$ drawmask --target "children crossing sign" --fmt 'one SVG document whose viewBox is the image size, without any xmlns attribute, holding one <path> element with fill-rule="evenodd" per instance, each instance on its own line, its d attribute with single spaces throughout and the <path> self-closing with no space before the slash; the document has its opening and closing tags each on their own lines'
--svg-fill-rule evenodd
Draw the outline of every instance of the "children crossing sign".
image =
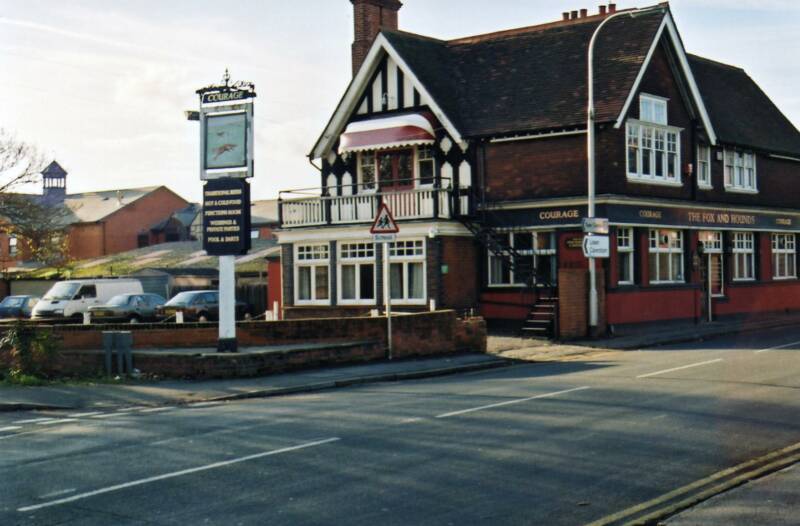
<svg viewBox="0 0 800 526">
<path fill-rule="evenodd" d="M 375 241 L 394 241 L 395 235 L 399 232 L 399 228 L 388 207 L 384 202 L 379 208 L 370 231 Z"/>
</svg>

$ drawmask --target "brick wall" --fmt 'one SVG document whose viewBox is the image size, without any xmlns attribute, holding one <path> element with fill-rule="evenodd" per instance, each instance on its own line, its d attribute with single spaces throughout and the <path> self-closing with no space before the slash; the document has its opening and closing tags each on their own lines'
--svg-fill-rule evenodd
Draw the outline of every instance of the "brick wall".
<svg viewBox="0 0 800 526">
<path fill-rule="evenodd" d="M 138 235 L 141 231 L 146 229 L 177 211 L 185 208 L 189 205 L 187 201 L 165 187 L 160 187 L 104 219 L 105 227 L 105 254 L 113 254 L 138 248 Z"/>
<path fill-rule="evenodd" d="M 172 348 L 215 348 L 218 334 L 216 326 L 204 324 L 161 325 L 151 324 L 108 326 L 107 330 L 117 329 L 132 330 L 134 350 L 160 349 L 164 352 L 135 353 L 135 368 L 164 377 L 220 377 L 265 374 L 293 368 L 384 359 L 387 353 L 386 318 L 340 318 L 289 320 L 273 322 L 242 322 L 237 326 L 240 346 L 249 347 L 295 344 L 321 344 L 316 348 L 255 353 L 255 357 L 247 353 L 226 357 L 170 352 Z M 459 320 L 453 310 L 392 316 L 393 354 L 396 359 L 461 352 L 484 352 L 486 348 L 486 329 L 482 319 Z M 52 331 L 60 342 L 60 358 L 53 363 L 51 373 L 92 375 L 103 369 L 102 331 L 92 326 L 55 326 L 39 328 Z"/>
<path fill-rule="evenodd" d="M 68 239 L 69 255 L 71 259 L 79 260 L 99 257 L 105 255 L 104 236 L 104 225 L 101 223 L 78 223 L 70 226 L 68 230 Z"/>
<path fill-rule="evenodd" d="M 588 270 L 580 269 L 559 269 L 559 286 L 558 290 L 559 298 L 558 310 L 559 320 L 559 338 L 567 340 L 586 337 L 588 333 L 589 321 L 588 297 L 589 279 Z M 605 295 L 605 276 L 598 264 L 598 271 L 596 277 L 596 285 L 598 296 L 598 335 L 606 334 Z"/>
<path fill-rule="evenodd" d="M 441 290 L 437 304 L 444 308 L 463 309 L 474 307 L 477 303 L 478 299 L 480 275 L 479 260 L 481 253 L 472 237 L 441 237 L 441 249 L 440 266 L 435 269 L 429 269 L 429 274 L 433 272 L 441 276 Z M 442 275 L 440 271 L 442 266 L 447 266 L 447 272 Z"/>
</svg>

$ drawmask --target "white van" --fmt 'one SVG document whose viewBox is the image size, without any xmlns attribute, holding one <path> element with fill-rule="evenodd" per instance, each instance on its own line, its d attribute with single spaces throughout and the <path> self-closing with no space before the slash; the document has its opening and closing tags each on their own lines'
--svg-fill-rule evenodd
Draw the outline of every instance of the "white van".
<svg viewBox="0 0 800 526">
<path fill-rule="evenodd" d="M 80 318 L 91 306 L 105 304 L 114 296 L 127 293 L 140 294 L 144 291 L 140 281 L 136 279 L 85 279 L 77 280 L 61 281 L 52 286 L 37 304 L 32 313 L 32 318 Z"/>
</svg>

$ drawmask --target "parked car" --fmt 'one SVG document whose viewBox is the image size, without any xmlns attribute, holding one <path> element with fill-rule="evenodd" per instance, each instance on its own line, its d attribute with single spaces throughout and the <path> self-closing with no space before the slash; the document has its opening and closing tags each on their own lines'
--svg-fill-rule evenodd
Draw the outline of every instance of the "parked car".
<svg viewBox="0 0 800 526">
<path fill-rule="evenodd" d="M 139 294 L 143 292 L 141 281 L 134 279 L 90 279 L 86 280 L 77 280 L 61 281 L 52 286 L 33 310 L 33 319 L 50 318 L 71 318 L 80 319 L 83 313 L 88 311 L 91 306 L 106 304 L 112 297 L 122 294 Z"/>
<path fill-rule="evenodd" d="M 215 290 L 202 290 L 198 291 L 188 291 L 179 293 L 162 306 L 157 309 L 157 316 L 160 320 L 174 317 L 177 312 L 182 311 L 185 321 L 198 321 L 202 322 L 214 320 L 218 320 L 219 314 L 219 293 Z M 247 303 L 236 300 L 236 319 L 244 319 L 249 317 L 249 308 Z"/>
<path fill-rule="evenodd" d="M 92 320 L 99 323 L 114 322 L 124 322 L 137 323 L 143 321 L 156 321 L 156 308 L 163 305 L 166 300 L 162 297 L 156 294 L 144 293 L 146 294 L 121 294 L 113 297 L 104 305 L 88 307 Z"/>
<path fill-rule="evenodd" d="M 15 295 L 13 296 L 8 296 L 0 302 L 0 318 L 29 318 L 35 306 L 39 300 L 40 297 L 28 295 Z"/>
</svg>

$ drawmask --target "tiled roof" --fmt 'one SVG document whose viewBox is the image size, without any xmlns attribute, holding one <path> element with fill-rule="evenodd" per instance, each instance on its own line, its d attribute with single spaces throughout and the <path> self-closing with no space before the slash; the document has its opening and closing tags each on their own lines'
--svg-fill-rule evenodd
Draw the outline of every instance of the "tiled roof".
<svg viewBox="0 0 800 526">
<path fill-rule="evenodd" d="M 69 194 L 64 198 L 64 205 L 68 211 L 64 221 L 68 224 L 83 222 L 93 222 L 101 220 L 109 215 L 162 187 L 152 186 L 150 187 Z"/>
<path fill-rule="evenodd" d="M 800 156 L 800 133 L 743 69 L 689 54 L 689 61 L 717 136 L 720 142 Z"/>
<path fill-rule="evenodd" d="M 471 137 L 580 126 L 585 126 L 587 93 L 586 80 L 588 42 L 603 17 L 588 17 L 567 23 L 551 24 L 450 41 L 443 41 L 398 31 L 384 31 L 385 37 L 403 58 L 442 109 L 464 136 Z M 597 122 L 616 120 L 649 51 L 666 11 L 652 10 L 633 17 L 620 16 L 608 21 L 600 33 L 595 48 L 595 84 Z"/>
</svg>

